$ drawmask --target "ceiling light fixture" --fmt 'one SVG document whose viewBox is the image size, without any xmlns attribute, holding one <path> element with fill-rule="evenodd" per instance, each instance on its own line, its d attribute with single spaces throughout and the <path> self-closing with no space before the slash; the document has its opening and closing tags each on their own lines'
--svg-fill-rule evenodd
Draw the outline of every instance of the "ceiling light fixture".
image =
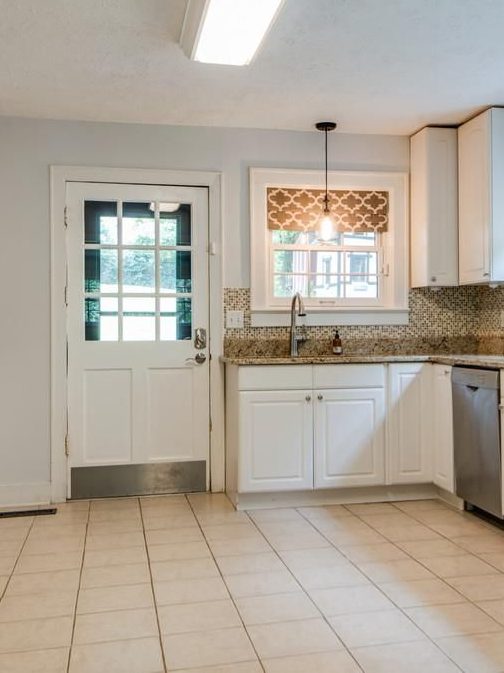
<svg viewBox="0 0 504 673">
<path fill-rule="evenodd" d="M 206 63 L 242 66 L 250 63 L 278 13 L 284 0 L 189 0 L 180 39 L 181 46 L 190 59 Z"/>
<path fill-rule="evenodd" d="M 325 133 L 325 186 L 324 207 L 322 216 L 319 223 L 319 238 L 323 241 L 327 242 L 334 238 L 334 236 L 337 231 L 337 226 L 330 212 L 329 204 L 330 202 L 328 190 L 328 132 L 333 131 L 337 126 L 336 122 L 324 121 L 315 124 L 316 129 Z"/>
</svg>

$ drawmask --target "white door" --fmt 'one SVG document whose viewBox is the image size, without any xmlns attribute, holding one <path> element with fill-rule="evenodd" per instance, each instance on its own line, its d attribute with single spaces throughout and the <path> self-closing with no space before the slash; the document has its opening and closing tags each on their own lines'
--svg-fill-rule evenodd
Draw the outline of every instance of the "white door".
<svg viewBox="0 0 504 673">
<path fill-rule="evenodd" d="M 432 482 L 431 450 L 429 417 L 430 365 L 421 363 L 389 364 L 389 404 L 388 411 L 389 483 L 423 483 Z"/>
<path fill-rule="evenodd" d="M 240 440 L 241 454 L 239 458 L 239 492 L 246 492 L 313 489 L 313 419 L 312 394 L 311 390 L 299 391 L 273 391 L 241 392 L 239 409 L 240 421 Z"/>
<path fill-rule="evenodd" d="M 208 233 L 208 196 L 206 188 L 111 184 L 72 183 L 67 186 L 67 234 L 68 274 L 67 297 L 68 370 L 68 440 L 73 496 L 98 495 L 122 495 L 131 492 L 160 492 L 172 490 L 203 490 L 208 487 L 209 420 L 208 279 L 207 243 Z M 98 484 L 98 492 L 89 489 L 89 483 Z"/>
<path fill-rule="evenodd" d="M 384 433 L 385 411 L 385 389 L 335 389 L 315 391 L 315 446 L 314 450 L 315 488 L 327 488 L 384 484 L 385 480 L 385 454 Z"/>
<path fill-rule="evenodd" d="M 449 492 L 454 494 L 454 456 L 453 433 L 453 420 L 451 375 L 452 367 L 444 365 L 436 364 L 433 367 L 433 451 L 434 473 L 433 479 L 435 484 Z"/>
</svg>

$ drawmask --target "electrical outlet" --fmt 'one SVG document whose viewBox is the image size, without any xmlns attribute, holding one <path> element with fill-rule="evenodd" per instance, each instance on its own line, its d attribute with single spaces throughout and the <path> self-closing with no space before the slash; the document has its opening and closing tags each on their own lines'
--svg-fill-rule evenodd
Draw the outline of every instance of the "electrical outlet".
<svg viewBox="0 0 504 673">
<path fill-rule="evenodd" d="M 228 310 L 226 313 L 226 327 L 229 329 L 233 328 L 236 329 L 244 329 L 244 314 L 243 310 Z"/>
</svg>

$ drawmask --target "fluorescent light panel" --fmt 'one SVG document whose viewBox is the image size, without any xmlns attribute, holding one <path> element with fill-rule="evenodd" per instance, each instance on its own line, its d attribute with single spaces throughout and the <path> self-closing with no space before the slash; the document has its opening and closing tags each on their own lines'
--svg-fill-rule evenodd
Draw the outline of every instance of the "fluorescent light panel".
<svg viewBox="0 0 504 673">
<path fill-rule="evenodd" d="M 250 63 L 275 17 L 283 0 L 208 0 L 206 10 L 194 53 L 194 60 L 213 64 L 246 65 Z"/>
</svg>

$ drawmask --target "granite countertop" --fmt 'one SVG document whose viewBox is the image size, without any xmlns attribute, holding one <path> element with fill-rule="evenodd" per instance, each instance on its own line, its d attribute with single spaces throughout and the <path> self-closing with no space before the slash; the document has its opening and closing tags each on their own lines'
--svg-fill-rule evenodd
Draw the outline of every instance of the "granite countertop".
<svg viewBox="0 0 504 673">
<path fill-rule="evenodd" d="M 399 354 L 349 355 L 322 355 L 321 354 L 294 357 L 274 356 L 232 356 L 220 358 L 224 363 L 241 366 L 262 365 L 277 365 L 346 364 L 371 363 L 430 362 L 449 365 L 465 365 L 499 369 L 504 367 L 504 355 L 466 354 Z"/>
</svg>

